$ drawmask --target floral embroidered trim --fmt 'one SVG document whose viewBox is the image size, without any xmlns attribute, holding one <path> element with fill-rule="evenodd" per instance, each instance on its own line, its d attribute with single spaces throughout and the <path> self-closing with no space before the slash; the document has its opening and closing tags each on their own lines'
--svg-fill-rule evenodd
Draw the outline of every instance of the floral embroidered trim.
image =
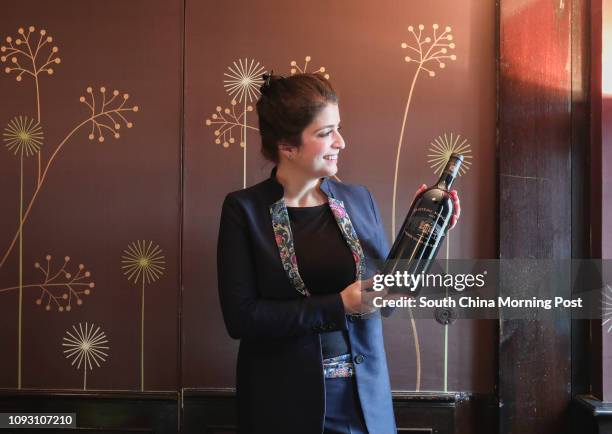
<svg viewBox="0 0 612 434">
<path fill-rule="evenodd" d="M 365 256 L 358 237 L 342 201 L 332 198 L 328 198 L 329 204 L 347 244 L 352 252 L 356 267 L 356 280 L 360 280 L 364 279 L 366 270 L 365 263 Z"/>
<path fill-rule="evenodd" d="M 325 379 L 336 378 L 349 378 L 354 376 L 354 365 L 351 361 L 351 353 L 342 355 L 326 359 L 323 360 L 323 371 Z"/>
<path fill-rule="evenodd" d="M 278 248 L 283 267 L 289 279 L 298 292 L 306 296 L 311 296 L 299 273 L 291 228 L 287 210 L 283 197 L 281 199 L 270 206 L 270 211 L 276 244 Z"/>
</svg>

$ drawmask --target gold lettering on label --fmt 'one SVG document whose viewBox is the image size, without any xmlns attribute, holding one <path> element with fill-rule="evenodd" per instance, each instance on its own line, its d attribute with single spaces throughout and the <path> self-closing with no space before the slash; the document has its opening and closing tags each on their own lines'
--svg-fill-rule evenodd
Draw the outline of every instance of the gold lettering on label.
<svg viewBox="0 0 612 434">
<path fill-rule="evenodd" d="M 424 235 L 428 235 L 430 232 L 432 228 L 431 224 L 429 222 L 425 221 L 421 221 L 419 225 L 419 229 L 422 233 Z"/>
</svg>

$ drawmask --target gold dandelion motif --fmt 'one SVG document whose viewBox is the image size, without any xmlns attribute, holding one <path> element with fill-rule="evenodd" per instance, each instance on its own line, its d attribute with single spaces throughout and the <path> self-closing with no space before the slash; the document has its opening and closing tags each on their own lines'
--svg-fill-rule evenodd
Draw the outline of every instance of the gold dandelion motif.
<svg viewBox="0 0 612 434">
<path fill-rule="evenodd" d="M 89 296 L 95 288 L 95 283 L 91 280 L 92 273 L 86 269 L 85 265 L 81 263 L 72 272 L 67 269 L 72 259 L 68 256 L 65 256 L 63 265 L 57 270 L 53 270 L 51 264 L 52 256 L 48 253 L 45 257 L 46 263 L 35 262 L 34 268 L 40 271 L 43 276 L 43 280 L 23 286 L 40 289 L 40 294 L 36 300 L 36 305 L 44 305 L 45 311 L 51 311 L 54 307 L 59 312 L 70 312 L 75 302 L 77 306 L 81 306 L 84 302 L 84 296 Z"/>
<path fill-rule="evenodd" d="M 229 107 L 225 108 L 217 106 L 214 113 L 205 121 L 205 126 L 215 126 L 214 134 L 215 136 L 214 144 L 221 144 L 223 148 L 227 148 L 236 143 L 238 138 L 238 143 L 241 148 L 246 148 L 246 132 L 248 129 L 258 131 L 256 127 L 247 124 L 247 114 L 253 111 L 253 105 L 245 105 L 243 112 L 237 112 L 236 109 L 237 100 L 232 100 Z M 237 129 L 240 134 L 235 134 Z"/>
<path fill-rule="evenodd" d="M 27 157 L 34 155 L 39 152 L 43 142 L 43 133 L 42 128 L 35 120 L 27 117 L 19 116 L 12 119 L 8 124 L 3 135 L 6 147 L 16 155 L 24 155 Z"/>
<path fill-rule="evenodd" d="M 53 38 L 49 35 L 45 29 L 40 29 L 37 33 L 34 26 L 30 26 L 26 29 L 22 28 L 18 28 L 18 35 L 15 39 L 10 36 L 6 37 L 5 42 L 0 47 L 0 62 L 10 65 L 5 67 L 6 74 L 17 73 L 16 81 L 22 81 L 22 76 L 32 76 L 37 82 L 39 74 L 46 72 L 49 76 L 54 73 L 53 66 L 61 63 L 61 59 L 58 56 L 59 48 L 53 44 Z M 37 86 L 37 97 L 38 95 L 38 83 Z"/>
<path fill-rule="evenodd" d="M 143 240 L 130 243 L 124 252 L 122 268 L 128 280 L 136 284 L 140 283 L 141 287 L 141 328 L 140 367 L 141 371 L 140 390 L 144 392 L 144 351 L 145 317 L 145 283 L 149 284 L 159 279 L 163 274 L 165 261 L 162 253 L 162 249 L 151 241 L 145 241 Z"/>
<path fill-rule="evenodd" d="M 455 153 L 463 155 L 464 159 L 459 169 L 459 175 L 463 175 L 469 170 L 472 163 L 471 146 L 461 135 L 454 135 L 450 132 L 450 138 L 446 133 L 444 135 L 436 138 L 431 144 L 428 155 L 430 166 L 436 175 L 440 175 L 452 153 Z"/>
<path fill-rule="evenodd" d="M 435 77 L 436 73 L 428 64 L 437 64 L 439 69 L 445 69 L 447 60 L 454 61 L 458 58 L 455 54 L 451 54 L 450 50 L 454 50 L 456 47 L 451 27 L 447 26 L 442 30 L 438 24 L 433 24 L 431 36 L 425 36 L 425 25 L 419 24 L 416 29 L 414 26 L 409 26 L 408 29 L 412 36 L 413 42 L 401 42 L 401 49 L 408 49 L 408 54 L 404 58 L 405 62 L 409 63 L 413 62 L 419 65 L 417 71 L 422 70 L 426 72 L 431 77 Z"/>
<path fill-rule="evenodd" d="M 88 136 L 89 140 L 94 140 L 97 136 L 97 140 L 101 143 L 105 141 L 105 132 L 110 134 L 113 138 L 118 139 L 120 138 L 119 130 L 124 126 L 128 129 L 132 128 L 134 124 L 126 118 L 126 114 L 139 111 L 139 105 L 130 106 L 126 104 L 131 96 L 127 93 L 122 93 L 115 88 L 111 93 L 105 86 L 101 86 L 98 90 L 100 95 L 96 100 L 95 91 L 92 86 L 87 86 L 86 91 L 88 96 L 82 95 L 78 100 L 90 109 L 91 115 L 89 119 L 91 122 L 91 129 Z"/>
<path fill-rule="evenodd" d="M 124 256 L 122 256 L 122 268 L 129 281 L 145 283 L 149 284 L 156 281 L 163 274 L 165 261 L 161 249 L 158 245 L 154 245 L 152 241 L 147 242 L 143 240 L 141 241 L 132 242 L 124 252 Z"/>
<path fill-rule="evenodd" d="M 71 366 L 76 366 L 77 371 L 83 367 L 84 374 L 83 381 L 83 390 L 86 390 L 87 374 L 87 370 L 92 371 L 95 364 L 98 367 L 107 360 L 109 347 L 106 335 L 100 327 L 86 322 L 84 326 L 81 322 L 78 326 L 72 325 L 72 331 L 68 330 L 63 338 L 63 343 L 65 358 L 71 360 Z"/>
<path fill-rule="evenodd" d="M 263 82 L 261 76 L 265 71 L 264 67 L 254 60 L 249 60 L 245 58 L 243 62 L 242 58 L 233 62 L 233 66 L 228 66 L 228 72 L 223 74 L 229 79 L 224 80 L 224 86 L 229 95 L 239 103 L 246 101 L 251 102 L 256 101 L 260 93 L 259 88 Z"/>
<path fill-rule="evenodd" d="M 260 94 L 259 88 L 263 82 L 262 75 L 265 71 L 265 67 L 255 60 L 244 58 L 233 62 L 233 66 L 229 66 L 225 74 L 224 87 L 231 98 L 230 107 L 217 106 L 215 111 L 205 122 L 205 126 L 214 126 L 215 144 L 221 144 L 225 149 L 237 142 L 242 151 L 243 169 L 243 188 L 246 188 L 247 156 L 247 130 L 259 130 L 254 126 L 250 125 L 247 121 L 248 114 L 253 111 L 253 107 L 250 103 L 257 99 Z"/>
<path fill-rule="evenodd" d="M 307 56 L 303 59 L 305 60 L 304 66 L 300 67 L 297 62 L 294 60 L 290 62 L 290 74 L 293 75 L 297 73 L 304 73 L 308 72 L 308 63 L 312 60 L 311 56 Z M 331 78 L 325 67 L 321 66 L 313 73 L 319 73 L 323 75 L 327 79 Z"/>
<path fill-rule="evenodd" d="M 35 87 L 37 117 L 37 121 L 41 122 L 41 110 L 40 85 L 41 75 L 53 75 L 55 72 L 54 68 L 61 63 L 61 58 L 58 57 L 59 47 L 54 44 L 54 38 L 48 34 L 47 29 L 39 29 L 38 32 L 34 26 L 30 26 L 26 28 L 18 28 L 17 37 L 7 36 L 0 47 L 0 62 L 6 64 L 4 68 L 5 73 L 10 74 L 16 74 L 15 78 L 17 82 L 22 82 L 23 78 L 28 76 L 32 77 Z"/>
</svg>

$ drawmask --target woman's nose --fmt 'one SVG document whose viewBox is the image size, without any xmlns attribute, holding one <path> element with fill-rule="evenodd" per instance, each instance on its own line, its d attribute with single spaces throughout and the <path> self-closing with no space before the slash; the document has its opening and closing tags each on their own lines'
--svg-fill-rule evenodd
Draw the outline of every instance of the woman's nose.
<svg viewBox="0 0 612 434">
<path fill-rule="evenodd" d="M 340 133 L 336 133 L 336 139 L 333 144 L 333 147 L 340 149 L 344 149 L 345 147 L 345 143 L 343 138 Z"/>
</svg>

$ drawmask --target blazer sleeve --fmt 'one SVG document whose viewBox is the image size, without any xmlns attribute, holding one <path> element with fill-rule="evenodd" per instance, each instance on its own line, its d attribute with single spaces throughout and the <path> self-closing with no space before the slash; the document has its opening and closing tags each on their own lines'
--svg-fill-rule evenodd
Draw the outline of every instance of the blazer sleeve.
<svg viewBox="0 0 612 434">
<path fill-rule="evenodd" d="M 340 294 L 304 297 L 299 299 L 285 300 L 265 299 L 259 296 L 256 286 L 256 272 L 266 273 L 266 270 L 255 270 L 254 252 L 248 235 L 247 214 L 236 198 L 230 194 L 225 199 L 222 210 L 218 242 L 217 257 L 218 289 L 224 321 L 229 334 L 234 339 L 257 337 L 272 338 L 294 336 L 333 330 L 347 330 L 346 318 L 343 304 Z"/>
<path fill-rule="evenodd" d="M 389 243 L 386 235 L 385 230 L 380 213 L 379 209 L 370 191 L 368 189 L 369 200 L 370 198 L 370 204 L 374 214 L 376 226 L 375 228 L 377 241 L 376 245 L 376 249 L 377 259 L 381 260 L 385 260 L 387 256 L 390 249 Z"/>
</svg>

